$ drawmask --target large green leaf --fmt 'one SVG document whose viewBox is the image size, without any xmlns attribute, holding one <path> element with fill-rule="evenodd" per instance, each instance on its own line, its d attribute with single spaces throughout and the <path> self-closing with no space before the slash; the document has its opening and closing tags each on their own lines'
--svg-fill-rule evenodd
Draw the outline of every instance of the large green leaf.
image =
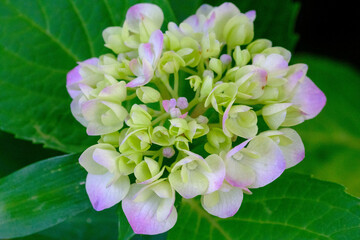
<svg viewBox="0 0 360 240">
<path fill-rule="evenodd" d="M 10 1 L 0 0 L 0 86 L 2 90 L 0 96 L 0 129 L 13 133 L 20 138 L 44 144 L 48 147 L 66 152 L 80 152 L 93 143 L 96 139 L 86 136 L 85 128 L 75 121 L 70 112 L 70 99 L 65 88 L 66 73 L 74 67 L 77 62 L 106 52 L 102 38 L 102 30 L 109 26 L 118 25 L 123 21 L 127 9 L 132 5 L 141 1 L 124 1 L 110 0 L 96 1 L 78 0 L 32 1 L 14 0 Z M 164 0 L 152 1 L 162 7 L 167 21 L 174 21 L 175 17 L 168 2 Z"/>
<path fill-rule="evenodd" d="M 67 155 L 48 159 L 35 163 L 12 174 L 0 180 L 0 238 L 10 238 L 28 235 L 50 227 L 63 221 L 68 218 L 77 214 L 89 208 L 90 204 L 84 188 L 85 180 L 85 172 L 78 163 L 78 155 Z"/>
<path fill-rule="evenodd" d="M 27 237 L 19 238 L 22 240 L 66 240 L 70 239 L 83 240 L 97 240 L 101 239 L 110 240 L 117 240 L 117 224 L 116 207 L 112 207 L 114 208 L 107 209 L 100 212 L 90 209 L 86 211 L 68 219 L 64 222 L 45 230 Z"/>
<path fill-rule="evenodd" d="M 256 18 L 254 24 L 255 39 L 262 38 L 267 38 L 271 40 L 274 46 L 281 46 L 293 51 L 298 39 L 298 35 L 294 32 L 296 20 L 300 7 L 299 3 L 292 0 L 253 0 L 231 0 L 226 2 L 232 2 L 238 6 L 241 12 L 246 12 L 250 10 L 256 10 Z M 219 0 L 204 0 L 212 5 L 220 5 L 225 1 Z"/>
<path fill-rule="evenodd" d="M 306 54 L 295 55 L 293 62 L 300 62 L 307 63 L 309 67 L 308 75 L 324 92 L 327 97 L 327 103 L 324 109 L 316 118 L 307 121 L 296 127 L 304 142 L 307 158 L 293 170 L 297 171 L 311 173 L 316 177 L 325 180 L 333 181 L 345 185 L 350 193 L 360 196 L 360 183 L 359 179 L 360 165 L 360 109 L 358 106 L 358 97 L 360 90 L 360 72 L 349 64 L 317 56 Z"/>
<path fill-rule="evenodd" d="M 280 240 L 297 239 L 322 239 L 339 239 L 356 240 L 360 234 L 360 204 L 358 199 L 344 193 L 343 187 L 332 183 L 316 180 L 304 175 L 287 173 L 271 184 L 263 188 L 255 190 L 251 196 L 246 195 L 239 211 L 233 218 L 222 219 L 209 215 L 200 205 L 198 200 L 183 200 L 183 204 L 179 212 L 179 217 L 175 227 L 168 233 L 168 240 L 185 239 L 189 240 L 202 239 L 236 240 L 245 239 L 249 240 L 274 239 Z"/>
</svg>

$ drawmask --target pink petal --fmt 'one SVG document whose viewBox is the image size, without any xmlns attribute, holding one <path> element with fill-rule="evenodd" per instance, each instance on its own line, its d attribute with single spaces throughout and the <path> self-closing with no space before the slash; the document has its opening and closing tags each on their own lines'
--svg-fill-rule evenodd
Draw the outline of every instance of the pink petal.
<svg viewBox="0 0 360 240">
<path fill-rule="evenodd" d="M 139 54 L 139 58 L 142 59 L 146 59 L 149 63 L 153 63 L 154 59 L 154 54 L 152 49 L 152 45 L 149 43 L 144 43 L 139 46 L 139 51 L 138 49 Z"/>
<path fill-rule="evenodd" d="M 322 91 L 307 77 L 306 77 L 303 82 L 300 83 L 295 91 L 295 94 L 291 102 L 295 104 L 300 106 L 300 110 L 305 113 L 305 119 L 311 119 L 318 115 L 321 111 L 325 105 L 326 101 L 326 97 Z"/>
<path fill-rule="evenodd" d="M 175 224 L 177 219 L 177 212 L 175 207 L 173 207 L 174 198 L 164 202 L 161 202 L 162 198 L 159 197 L 153 193 L 148 195 L 150 196 L 146 199 L 141 199 L 144 201 L 133 201 L 135 195 L 141 191 L 143 186 L 137 184 L 133 184 L 130 189 L 128 196 L 122 201 L 122 207 L 125 214 L 135 234 L 144 234 L 153 235 L 162 233 L 167 231 L 172 228 Z M 164 208 L 161 209 L 163 213 L 158 215 L 158 210 L 162 207 L 161 203 L 165 204 Z M 144 191 L 152 191 L 147 189 Z"/>
<path fill-rule="evenodd" d="M 188 107 L 188 103 L 187 98 L 183 97 L 179 97 L 177 100 L 177 105 L 180 109 L 184 109 Z"/>
<path fill-rule="evenodd" d="M 66 84 L 69 95 L 73 98 L 75 98 L 80 92 L 75 84 L 78 83 L 82 80 L 82 76 L 80 74 L 80 70 L 81 66 L 79 65 L 67 73 L 67 80 Z M 84 61 L 82 62 L 84 63 L 93 65 L 97 65 L 99 60 L 98 58 L 91 58 Z"/>
<path fill-rule="evenodd" d="M 154 64 L 153 65 L 157 63 L 157 62 L 160 58 L 163 48 L 163 33 L 159 30 L 157 30 L 153 32 L 150 37 L 149 42 L 150 43 L 152 44 L 154 56 L 154 61 L 150 63 Z"/>
<path fill-rule="evenodd" d="M 256 16 L 256 11 L 254 10 L 252 10 L 245 13 L 245 14 L 250 20 L 251 21 L 253 22 L 255 20 Z"/>
<path fill-rule="evenodd" d="M 113 206 L 122 200 L 127 194 L 129 190 L 130 186 L 130 182 L 128 176 L 121 176 L 119 179 L 112 183 L 114 175 L 108 172 L 108 173 L 102 175 L 98 175 L 88 174 L 86 180 L 86 190 L 94 209 L 97 211 L 100 211 Z"/>
</svg>

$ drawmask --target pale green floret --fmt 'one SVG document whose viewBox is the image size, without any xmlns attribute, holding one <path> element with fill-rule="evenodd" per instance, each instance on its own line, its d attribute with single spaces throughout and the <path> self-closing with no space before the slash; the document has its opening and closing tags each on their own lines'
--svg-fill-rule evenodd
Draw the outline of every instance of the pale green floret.
<svg viewBox="0 0 360 240">
<path fill-rule="evenodd" d="M 175 143 L 175 147 L 179 150 L 190 150 L 189 147 L 189 141 L 186 137 L 182 136 L 178 136 L 177 138 L 176 136 Z"/>
<path fill-rule="evenodd" d="M 253 23 L 245 14 L 240 13 L 229 20 L 224 27 L 223 33 L 226 40 L 227 46 L 231 49 L 235 48 L 238 45 L 242 45 L 247 44 L 251 42 L 254 36 Z"/>
<path fill-rule="evenodd" d="M 139 129 L 133 130 L 129 129 L 125 129 L 122 131 L 126 130 L 126 135 L 125 137 L 120 144 L 120 145 L 119 149 L 121 153 L 127 154 L 128 153 L 139 152 L 141 153 L 147 151 L 151 146 L 150 136 L 149 135 L 147 130 L 145 129 Z"/>
<path fill-rule="evenodd" d="M 223 151 L 227 152 L 227 151 L 231 149 L 232 143 L 231 138 L 225 135 L 222 129 L 218 128 L 212 128 L 206 136 L 207 137 L 207 141 L 205 144 L 204 148 L 208 153 L 213 154 L 218 154 Z"/>
<path fill-rule="evenodd" d="M 278 129 L 285 120 L 287 113 L 287 109 L 293 104 L 289 103 L 279 103 L 275 104 L 272 104 L 264 106 L 262 110 L 262 114 L 264 119 L 268 126 L 272 129 Z"/>
<path fill-rule="evenodd" d="M 118 157 L 118 162 L 119 172 L 124 175 L 128 175 L 133 173 L 136 166 L 138 164 L 142 161 L 142 154 L 140 153 L 134 152 L 136 153 L 125 154 L 121 154 L 119 158 Z"/>
<path fill-rule="evenodd" d="M 215 58 L 211 58 L 209 62 L 209 68 L 219 76 L 221 76 L 223 72 L 223 64 L 220 59 Z"/>
<path fill-rule="evenodd" d="M 214 88 L 208 96 L 205 102 L 205 107 L 209 106 L 211 104 L 216 111 L 220 113 L 224 113 L 222 108 L 227 106 L 235 97 L 237 93 L 237 88 L 236 84 L 232 83 L 221 83 Z"/>
<path fill-rule="evenodd" d="M 151 87 L 142 86 L 136 89 L 136 91 L 137 97 L 144 103 L 152 103 L 157 102 L 159 101 L 161 97 L 159 91 Z"/>
<path fill-rule="evenodd" d="M 233 55 L 233 57 L 237 66 L 240 67 L 242 67 L 249 63 L 249 62 L 251 58 L 249 51 L 247 49 L 241 50 L 240 46 L 236 46 Z"/>
<path fill-rule="evenodd" d="M 134 129 L 139 128 L 145 128 L 151 126 L 151 123 L 152 117 L 145 109 L 140 106 L 136 104 L 134 104 L 131 109 L 129 116 L 129 118 L 126 122 L 127 125 Z"/>
<path fill-rule="evenodd" d="M 202 84 L 200 91 L 200 101 L 201 101 L 207 97 L 213 88 L 214 75 L 212 71 L 206 70 L 203 77 Z"/>
<path fill-rule="evenodd" d="M 160 167 L 158 162 L 150 158 L 146 157 L 145 157 L 143 161 L 142 161 L 137 165 L 136 166 L 134 170 L 134 174 L 137 180 L 137 183 L 142 183 L 146 181 L 148 183 L 158 179 L 162 174 L 164 170 L 164 167 L 160 172 Z"/>
<path fill-rule="evenodd" d="M 116 132 L 101 135 L 101 137 L 98 141 L 98 143 L 106 143 L 110 144 L 115 147 L 117 147 L 119 146 L 119 142 L 120 134 L 117 130 Z"/>
<path fill-rule="evenodd" d="M 199 88 L 202 83 L 202 82 L 201 78 L 197 75 L 192 75 L 194 76 L 191 76 L 185 79 L 188 80 L 189 80 L 191 88 L 193 88 L 194 92 L 195 91 Z"/>
<path fill-rule="evenodd" d="M 117 79 L 124 79 L 128 77 L 129 75 L 133 75 L 129 67 L 129 61 L 125 59 L 121 60 L 123 61 L 118 61 L 118 59 L 112 54 L 106 54 L 99 57 L 99 69 L 105 74 L 111 75 L 113 77 Z"/>
<path fill-rule="evenodd" d="M 152 143 L 154 143 L 160 146 L 169 146 L 173 145 L 175 141 L 175 137 L 170 135 L 168 129 L 163 126 L 156 126 L 152 131 L 151 135 L 151 139 Z"/>
<path fill-rule="evenodd" d="M 159 68 L 163 71 L 169 74 L 171 74 L 179 71 L 180 68 L 185 66 L 185 61 L 176 53 L 172 51 L 166 51 L 168 52 L 164 52 L 162 57 L 160 59 Z"/>
<path fill-rule="evenodd" d="M 225 122 L 225 126 L 231 133 L 243 138 L 250 138 L 254 137 L 257 133 L 258 132 L 257 121 L 257 116 L 255 112 L 250 107 L 242 105 L 235 105 L 237 106 L 232 106 L 229 112 L 229 117 Z"/>
<path fill-rule="evenodd" d="M 247 46 L 247 50 L 248 50 L 252 58 L 257 54 L 261 53 L 268 48 L 272 47 L 272 42 L 270 40 L 266 39 L 259 39 L 254 41 Z"/>
<path fill-rule="evenodd" d="M 291 52 L 288 50 L 282 47 L 269 47 L 261 52 L 261 54 L 265 54 L 263 55 L 267 56 L 271 54 L 278 54 L 284 57 L 284 59 L 288 62 L 290 61 L 291 57 Z"/>
<path fill-rule="evenodd" d="M 174 118 L 176 119 L 171 119 L 169 120 L 171 124 L 169 129 L 169 133 L 174 136 L 178 136 L 188 131 L 189 131 L 189 126 L 186 120 L 181 118 Z"/>
<path fill-rule="evenodd" d="M 220 53 L 220 43 L 216 38 L 216 37 L 215 33 L 211 32 L 210 33 L 203 36 L 201 40 L 201 55 L 203 59 L 207 59 L 213 57 L 218 57 L 218 56 Z"/>
<path fill-rule="evenodd" d="M 127 42 L 130 40 L 130 41 L 134 41 L 136 39 L 131 39 L 127 28 L 124 25 L 124 28 L 118 27 L 109 27 L 104 30 L 102 34 L 105 42 L 105 47 L 109 48 L 110 49 L 117 54 L 127 52 L 132 50 L 132 48 L 128 46 Z M 132 45 L 136 45 L 137 44 L 132 44 Z"/>
</svg>

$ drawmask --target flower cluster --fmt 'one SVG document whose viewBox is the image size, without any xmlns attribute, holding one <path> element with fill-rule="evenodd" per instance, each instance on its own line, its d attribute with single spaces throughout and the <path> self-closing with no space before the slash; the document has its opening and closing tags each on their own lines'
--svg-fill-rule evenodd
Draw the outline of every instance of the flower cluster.
<svg viewBox="0 0 360 240">
<path fill-rule="evenodd" d="M 123 210 L 134 232 L 140 234 L 156 234 L 164 232 L 173 227 L 177 218 L 175 204 L 176 192 L 184 198 L 201 197 L 201 203 L 205 210 L 211 214 L 223 218 L 232 216 L 239 210 L 244 193 L 251 193 L 249 189 L 265 186 L 280 176 L 286 168 L 294 166 L 304 158 L 304 147 L 300 137 L 295 130 L 287 127 L 296 125 L 316 116 L 325 105 L 326 98 L 319 88 L 306 76 L 307 64 L 288 65 L 292 54 L 282 47 L 273 47 L 271 41 L 264 39 L 253 40 L 253 23 L 256 11 L 241 13 L 237 7 L 228 2 L 216 7 L 205 4 L 179 25 L 170 22 L 164 34 L 160 29 L 164 18 L 162 10 L 156 5 L 144 3 L 132 6 L 128 11 L 123 27 L 109 27 L 103 31 L 105 46 L 114 52 L 81 62 L 67 74 L 67 88 L 72 99 L 71 110 L 75 118 L 86 127 L 87 134 L 99 136 L 98 143 L 85 150 L 78 160 L 88 173 L 86 181 L 86 190 L 94 209 L 99 211 L 113 206 L 121 201 Z"/>
</svg>

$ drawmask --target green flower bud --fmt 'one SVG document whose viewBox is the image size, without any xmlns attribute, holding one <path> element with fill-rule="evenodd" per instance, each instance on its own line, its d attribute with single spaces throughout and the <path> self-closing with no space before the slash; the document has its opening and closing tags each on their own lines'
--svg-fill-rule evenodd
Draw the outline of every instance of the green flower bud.
<svg viewBox="0 0 360 240">
<path fill-rule="evenodd" d="M 221 76 L 223 72 L 223 64 L 220 59 L 215 58 L 211 58 L 209 62 L 209 68 L 216 73 L 216 74 Z"/>
<path fill-rule="evenodd" d="M 212 71 L 207 70 L 203 72 L 205 73 L 204 74 L 203 81 L 200 91 L 200 101 L 202 101 L 206 96 L 207 98 L 209 94 L 213 88 L 213 83 L 214 75 Z"/>
<path fill-rule="evenodd" d="M 270 40 L 264 39 L 259 39 L 254 41 L 247 46 L 247 49 L 251 55 L 251 57 L 253 57 L 257 54 L 261 53 L 268 48 L 270 48 L 272 46 L 272 42 Z"/>
<path fill-rule="evenodd" d="M 288 50 L 282 47 L 270 47 L 261 52 L 261 54 L 265 54 L 263 55 L 267 56 L 271 54 L 277 54 L 282 55 L 287 62 L 289 62 L 291 58 L 291 52 Z"/>
<path fill-rule="evenodd" d="M 189 140 L 185 137 L 181 136 L 177 136 L 179 137 L 176 137 L 175 142 L 175 147 L 179 150 L 189 150 Z"/>
<path fill-rule="evenodd" d="M 229 48 L 232 49 L 236 46 L 238 45 L 242 45 L 247 44 L 251 42 L 254 36 L 253 26 L 253 22 L 244 14 L 240 14 L 233 16 L 226 24 L 223 31 L 226 42 Z"/>
<path fill-rule="evenodd" d="M 238 87 L 237 97 L 240 99 L 245 99 L 243 100 L 252 99 L 256 99 L 260 97 L 264 92 L 264 88 L 266 84 L 266 75 L 267 77 L 266 71 L 251 65 L 247 65 L 237 70 L 237 71 L 235 75 L 235 83 Z"/>
<path fill-rule="evenodd" d="M 151 122 L 152 118 L 150 114 L 145 110 L 143 108 L 136 104 L 134 104 L 131 109 L 129 116 L 129 118 L 126 122 L 127 125 L 133 128 L 146 128 L 150 126 L 151 126 Z"/>
<path fill-rule="evenodd" d="M 106 79 L 108 79 L 112 81 L 116 81 L 116 83 L 102 89 L 97 98 L 104 101 L 107 101 L 115 103 L 120 104 L 126 99 L 127 95 L 126 84 L 124 81 L 118 82 L 109 75 L 106 75 Z"/>
<path fill-rule="evenodd" d="M 149 135 L 146 129 L 138 129 L 134 130 L 129 128 L 126 132 L 125 137 L 120 144 L 120 145 L 119 149 L 121 153 L 127 153 L 125 154 L 136 152 L 143 152 L 147 151 L 150 147 L 150 143 L 151 143 Z"/>
<path fill-rule="evenodd" d="M 118 147 L 119 145 L 119 143 L 120 133 L 116 131 L 116 132 L 111 133 L 107 134 L 101 135 L 101 137 L 98 141 L 98 143 L 106 143 L 110 144 L 115 147 Z"/>
<path fill-rule="evenodd" d="M 274 103 L 279 102 L 279 98 L 280 94 L 279 88 L 275 87 L 265 86 L 263 93 L 257 100 L 259 103 L 266 104 Z"/>
<path fill-rule="evenodd" d="M 202 82 L 201 78 L 197 75 L 192 75 L 194 76 L 191 76 L 185 79 L 190 81 L 190 83 L 191 89 L 192 87 L 195 92 L 198 89 Z"/>
<path fill-rule="evenodd" d="M 293 104 L 289 103 L 274 103 L 276 104 L 272 104 L 264 106 L 262 110 L 262 114 L 265 121 L 270 128 L 271 129 L 278 129 L 284 121 L 286 117 L 287 111 L 287 109 Z"/>
<path fill-rule="evenodd" d="M 207 59 L 211 57 L 217 57 L 220 53 L 220 43 L 216 38 L 216 37 L 215 33 L 211 32 L 208 34 L 203 35 L 203 37 L 201 41 L 201 47 L 202 53 L 201 51 L 202 58 Z"/>
<path fill-rule="evenodd" d="M 127 41 L 129 37 L 129 33 L 126 27 L 125 28 L 117 27 L 108 27 L 103 31 L 102 35 L 105 42 L 105 46 L 113 51 L 117 54 L 127 52 L 132 50 L 125 42 Z"/>
<path fill-rule="evenodd" d="M 218 128 L 212 128 L 206 136 L 207 138 L 207 142 L 204 147 L 205 151 L 206 151 L 210 154 L 218 154 L 223 151 L 226 152 L 230 150 L 232 146 L 231 138 L 225 135 L 222 129 Z"/>
<path fill-rule="evenodd" d="M 142 160 L 134 169 L 134 174 L 137 180 L 135 181 L 138 183 L 148 183 L 152 182 L 161 176 L 164 170 L 160 171 L 160 167 L 157 161 L 147 157 L 145 157 L 143 162 Z"/>
<path fill-rule="evenodd" d="M 284 121 L 281 125 L 282 126 L 294 126 L 299 124 L 305 121 L 305 116 L 302 112 L 298 107 L 293 105 L 286 109 L 286 117 Z"/>
<path fill-rule="evenodd" d="M 161 146 L 169 146 L 174 144 L 175 138 L 176 137 L 170 136 L 169 132 L 165 127 L 161 126 L 157 126 L 152 130 L 151 137 L 151 142 Z"/>
<path fill-rule="evenodd" d="M 250 138 L 254 137 L 257 133 L 258 129 L 257 124 L 257 116 L 255 112 L 250 107 L 243 105 L 236 105 L 238 106 L 233 106 L 231 107 L 229 112 L 228 119 L 225 120 L 225 126 L 228 131 L 234 134 L 243 138 Z"/>
<path fill-rule="evenodd" d="M 128 154 L 122 154 L 118 159 L 118 164 L 119 172 L 123 175 L 128 175 L 133 173 L 136 166 L 136 165 L 140 163 L 142 159 L 142 154 L 140 153 L 132 153 Z"/>
<path fill-rule="evenodd" d="M 161 56 L 159 65 L 161 70 L 166 72 L 170 74 L 174 73 L 179 71 L 180 67 L 184 67 L 185 65 L 185 61 L 176 53 L 172 51 L 166 51 L 168 52 L 164 52 L 162 58 Z"/>
<path fill-rule="evenodd" d="M 190 142 L 194 139 L 198 138 L 205 135 L 209 132 L 209 128 L 207 124 L 207 121 L 201 123 L 197 122 L 199 121 L 193 120 L 188 123 L 189 129 L 189 131 L 187 131 L 186 130 L 185 135 L 189 140 Z"/>
<path fill-rule="evenodd" d="M 176 51 L 180 49 L 180 42 L 178 37 L 170 31 L 166 31 L 166 34 L 164 36 L 164 45 L 165 49 L 170 50 Z"/>
<path fill-rule="evenodd" d="M 151 103 L 158 102 L 160 99 L 160 93 L 155 89 L 151 87 L 143 86 L 139 86 L 141 87 L 137 88 L 136 93 L 137 97 L 144 103 Z"/>
<path fill-rule="evenodd" d="M 99 67 L 104 74 L 108 74 L 117 79 L 123 79 L 130 75 L 132 75 L 132 73 L 129 67 L 129 61 L 124 59 L 121 63 L 118 61 L 113 54 L 106 54 L 99 57 Z"/>
<path fill-rule="evenodd" d="M 222 113 L 223 113 L 223 111 L 222 107 L 226 108 L 229 103 L 234 99 L 237 93 L 237 87 L 235 83 L 221 83 L 214 87 L 214 88 L 210 93 L 205 102 L 204 106 L 206 107 L 210 105 L 211 104 L 217 112 Z"/>
<path fill-rule="evenodd" d="M 235 59 L 236 65 L 240 67 L 244 66 L 249 62 L 251 57 L 249 51 L 247 49 L 243 50 L 241 50 L 240 46 L 236 46 L 236 47 L 233 54 L 233 58 Z"/>
<path fill-rule="evenodd" d="M 189 128 L 188 124 L 186 120 L 181 118 L 174 118 L 176 119 L 171 119 L 169 120 L 171 124 L 169 129 L 169 133 L 174 136 L 178 136 L 184 133 L 189 130 Z"/>
<path fill-rule="evenodd" d="M 182 38 L 180 43 L 181 45 L 181 49 L 177 51 L 177 54 L 182 57 L 185 62 L 186 66 L 195 67 L 199 64 L 201 56 L 200 52 L 199 51 L 200 46 L 198 42 L 194 39 L 189 37 L 185 37 L 183 38 Z"/>
</svg>

